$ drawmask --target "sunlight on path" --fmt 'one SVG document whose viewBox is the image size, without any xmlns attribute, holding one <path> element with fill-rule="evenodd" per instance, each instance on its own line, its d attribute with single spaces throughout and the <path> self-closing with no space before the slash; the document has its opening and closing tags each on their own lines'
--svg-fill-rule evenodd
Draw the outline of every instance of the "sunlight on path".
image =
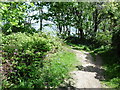
<svg viewBox="0 0 120 90">
<path fill-rule="evenodd" d="M 78 60 L 78 64 L 80 61 L 82 65 L 77 65 L 76 67 L 78 70 L 70 72 L 71 76 L 73 79 L 74 84 L 73 87 L 78 88 L 102 88 L 102 85 L 100 84 L 100 80 L 104 80 L 104 77 L 102 75 L 103 71 L 104 71 L 101 66 L 102 65 L 102 61 L 100 57 L 101 56 L 96 56 L 96 62 L 94 59 L 90 54 L 90 53 L 84 51 L 74 50 L 72 51 L 75 53 Z"/>
</svg>

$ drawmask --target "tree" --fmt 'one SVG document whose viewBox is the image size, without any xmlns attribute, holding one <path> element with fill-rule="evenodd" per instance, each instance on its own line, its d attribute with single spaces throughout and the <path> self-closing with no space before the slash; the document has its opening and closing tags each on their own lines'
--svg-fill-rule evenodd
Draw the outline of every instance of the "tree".
<svg viewBox="0 0 120 90">
<path fill-rule="evenodd" d="M 26 24 L 27 13 L 26 9 L 27 11 L 27 7 L 26 3 L 22 2 L 1 2 L 0 4 L 2 7 L 1 6 L 2 10 L 2 22 L 4 26 L 2 28 L 3 33 L 8 34 L 10 34 L 12 32 L 30 32 L 35 31 L 31 26 L 31 24 L 27 23 Z"/>
</svg>

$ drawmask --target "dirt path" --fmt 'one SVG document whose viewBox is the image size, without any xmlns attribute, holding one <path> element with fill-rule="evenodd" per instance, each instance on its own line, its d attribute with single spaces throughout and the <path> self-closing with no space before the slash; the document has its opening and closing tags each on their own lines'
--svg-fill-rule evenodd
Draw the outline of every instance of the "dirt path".
<svg viewBox="0 0 120 90">
<path fill-rule="evenodd" d="M 101 66 L 102 65 L 102 61 L 100 57 L 101 56 L 97 56 L 94 58 L 92 57 L 90 53 L 84 51 L 74 50 L 72 51 L 75 52 L 76 56 L 78 60 L 78 63 L 81 62 L 81 64 L 79 64 L 76 66 L 77 70 L 71 72 L 71 75 L 73 79 L 74 85 L 73 83 L 73 87 L 78 88 L 102 88 L 102 84 L 101 86 L 100 80 L 104 80 L 104 77 L 102 75 L 103 71 L 104 71 Z"/>
</svg>

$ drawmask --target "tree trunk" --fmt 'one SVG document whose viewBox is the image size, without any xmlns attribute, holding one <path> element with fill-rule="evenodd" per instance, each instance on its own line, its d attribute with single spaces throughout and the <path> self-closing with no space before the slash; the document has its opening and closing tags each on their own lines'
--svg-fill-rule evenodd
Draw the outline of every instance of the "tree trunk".
<svg viewBox="0 0 120 90">
<path fill-rule="evenodd" d="M 42 19 L 40 19 L 40 31 L 42 31 Z"/>
<path fill-rule="evenodd" d="M 69 37 L 70 35 L 70 29 L 67 25 L 66 27 L 68 35 Z"/>
<path fill-rule="evenodd" d="M 79 36 L 80 34 L 80 39 L 83 39 L 84 36 L 83 29 L 80 28 L 78 29 L 80 33 Z"/>
<path fill-rule="evenodd" d="M 98 27 L 97 22 L 95 22 L 94 31 L 95 32 L 97 32 Z"/>
<path fill-rule="evenodd" d="M 43 12 L 41 8 L 39 11 L 39 15 L 41 15 L 40 20 L 39 18 L 40 22 L 39 20 L 40 27 L 40 31 L 42 31 L 42 20 L 43 20 L 42 16 Z"/>
<path fill-rule="evenodd" d="M 93 16 L 94 22 L 94 32 L 97 32 L 98 26 L 98 10 L 96 9 L 94 13 L 94 18 Z"/>
<path fill-rule="evenodd" d="M 62 27 L 59 22 L 58 27 L 60 34 L 62 33 Z"/>
</svg>

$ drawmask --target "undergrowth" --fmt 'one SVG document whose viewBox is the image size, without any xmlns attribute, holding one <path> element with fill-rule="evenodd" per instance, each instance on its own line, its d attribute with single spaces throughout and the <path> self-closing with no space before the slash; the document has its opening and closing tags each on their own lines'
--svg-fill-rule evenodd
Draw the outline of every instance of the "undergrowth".
<svg viewBox="0 0 120 90">
<path fill-rule="evenodd" d="M 31 34 L 21 33 L 15 33 L 8 35 L 4 35 L 2 38 L 3 41 L 2 46 L 2 51 L 0 51 L 0 52 L 2 55 L 2 73 L 4 77 L 2 77 L 2 87 L 3 89 L 8 88 L 12 89 L 15 88 L 55 88 L 59 86 L 63 83 L 64 83 L 64 79 L 68 77 L 68 73 L 72 66 L 72 62 L 73 64 L 75 60 L 75 55 L 72 53 L 65 50 L 63 50 L 63 45 L 62 40 L 56 37 L 53 37 L 49 35 L 47 35 L 43 33 L 38 34 L 38 33 Z M 49 54 L 51 54 L 50 58 L 49 55 Z"/>
<path fill-rule="evenodd" d="M 116 54 L 114 50 L 109 50 L 107 51 L 106 51 L 100 54 L 102 56 L 104 63 L 103 68 L 104 66 L 105 72 L 105 74 L 106 80 L 102 82 L 104 83 L 110 87 L 115 88 L 120 88 L 120 72 L 119 74 L 120 70 L 120 61 L 119 63 L 120 59 Z"/>
</svg>

